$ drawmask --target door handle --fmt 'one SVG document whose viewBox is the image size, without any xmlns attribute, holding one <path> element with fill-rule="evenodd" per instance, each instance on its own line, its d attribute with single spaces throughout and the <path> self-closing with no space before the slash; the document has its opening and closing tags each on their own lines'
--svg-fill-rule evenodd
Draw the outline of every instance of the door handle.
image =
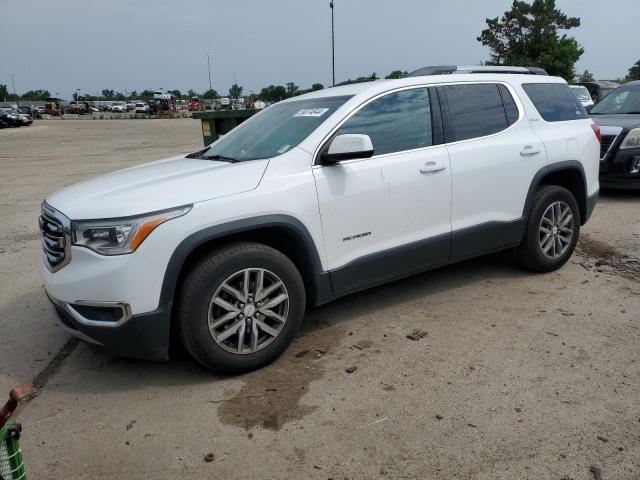
<svg viewBox="0 0 640 480">
<path fill-rule="evenodd" d="M 534 146 L 524 146 L 520 152 L 521 157 L 522 156 L 532 156 L 537 155 L 541 153 L 541 149 L 533 147 Z"/>
<path fill-rule="evenodd" d="M 445 169 L 446 169 L 446 165 L 444 163 L 440 162 L 433 161 L 429 161 L 424 164 L 420 169 L 421 174 L 422 173 L 429 173 L 441 171 Z"/>
</svg>

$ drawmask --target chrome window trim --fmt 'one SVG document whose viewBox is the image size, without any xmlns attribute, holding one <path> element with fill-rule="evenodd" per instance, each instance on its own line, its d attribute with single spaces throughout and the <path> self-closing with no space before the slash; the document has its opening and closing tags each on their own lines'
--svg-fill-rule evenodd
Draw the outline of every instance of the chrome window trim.
<svg viewBox="0 0 640 480">
<path fill-rule="evenodd" d="M 454 81 L 443 83 L 429 83 L 400 87 L 392 89 L 379 93 L 363 102 L 354 108 L 329 131 L 316 148 L 313 155 L 312 168 L 325 167 L 319 161 L 319 154 L 326 144 L 341 126 L 364 107 L 370 103 L 384 96 L 401 91 L 413 89 L 445 86 L 487 84 L 504 85 L 511 95 L 518 110 L 518 118 L 504 130 L 480 137 L 451 142 L 444 142 L 440 144 L 412 149 L 386 153 L 379 155 L 374 155 L 368 158 L 363 159 L 343 160 L 335 164 L 343 164 L 380 158 L 387 156 L 413 152 L 438 147 L 460 144 L 481 139 L 491 138 L 504 133 L 508 131 L 518 124 L 524 116 L 524 107 L 518 94 L 516 94 L 515 90 L 509 83 L 502 81 L 489 80 L 485 81 L 479 80 L 475 81 Z"/>
</svg>

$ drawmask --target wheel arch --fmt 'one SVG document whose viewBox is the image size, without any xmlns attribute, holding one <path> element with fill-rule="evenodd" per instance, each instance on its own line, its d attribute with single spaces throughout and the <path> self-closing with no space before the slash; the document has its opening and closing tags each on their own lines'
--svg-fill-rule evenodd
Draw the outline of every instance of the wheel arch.
<svg viewBox="0 0 640 480">
<path fill-rule="evenodd" d="M 534 177 L 528 192 L 523 213 L 523 217 L 527 217 L 531 208 L 535 192 L 543 185 L 555 185 L 563 187 L 569 190 L 574 196 L 579 206 L 581 225 L 585 224 L 590 214 L 587 199 L 587 188 L 586 177 L 583 166 L 579 161 L 571 160 L 551 164 L 539 170 Z"/>
<path fill-rule="evenodd" d="M 304 282 L 309 304 L 313 305 L 326 302 L 331 296 L 331 287 L 328 273 L 323 272 L 318 252 L 310 233 L 300 221 L 287 215 L 269 215 L 235 221 L 210 227 L 195 233 L 184 239 L 174 251 L 168 263 L 164 277 L 160 297 L 160 304 L 173 304 L 180 287 L 182 277 L 198 259 L 213 249 L 235 241 L 252 241 L 265 244 L 282 252 L 293 262 L 300 272 Z"/>
</svg>

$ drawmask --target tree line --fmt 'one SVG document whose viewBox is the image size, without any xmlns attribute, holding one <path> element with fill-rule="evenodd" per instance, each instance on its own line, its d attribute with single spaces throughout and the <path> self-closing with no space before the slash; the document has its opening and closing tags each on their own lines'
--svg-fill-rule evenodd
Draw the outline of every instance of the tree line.
<svg viewBox="0 0 640 480">
<path fill-rule="evenodd" d="M 543 68 L 551 75 L 563 77 L 570 83 L 580 81 L 593 81 L 595 77 L 588 69 L 576 77 L 575 65 L 585 51 L 576 40 L 565 32 L 580 26 L 580 18 L 568 16 L 557 8 L 555 0 L 535 0 L 531 3 L 523 0 L 514 0 L 510 10 L 506 11 L 502 17 L 486 18 L 487 28 L 483 30 L 477 40 L 490 49 L 490 58 L 484 65 L 501 65 L 539 67 Z M 321 83 L 314 83 L 309 89 L 303 89 L 293 82 L 289 82 L 285 85 L 271 85 L 245 96 L 253 100 L 262 100 L 266 102 L 275 102 L 324 88 Z M 153 91 L 148 89 L 123 93 L 109 89 L 104 89 L 97 95 L 74 93 L 73 99 L 83 101 L 110 100 L 148 100 L 153 98 Z M 32 90 L 20 95 L 10 94 L 6 85 L 0 85 L 0 100 L 10 101 L 21 100 L 45 100 L 51 96 L 48 90 Z M 211 89 L 200 93 L 190 88 L 186 93 L 176 90 L 169 90 L 177 99 L 189 99 L 196 96 L 206 99 L 213 99 L 222 97 L 216 90 Z M 609 80 L 621 83 L 640 79 L 640 59 L 628 69 L 627 77 Z M 243 87 L 235 83 L 228 91 L 228 97 L 239 98 L 243 96 Z M 378 80 L 379 76 L 375 73 L 346 80 L 350 83 Z M 408 73 L 406 71 L 394 70 L 384 78 L 399 78 Z"/>
<path fill-rule="evenodd" d="M 261 100 L 271 103 L 325 88 L 322 83 L 313 83 L 310 88 L 303 89 L 294 82 L 289 82 L 284 85 L 270 85 L 261 89 L 258 93 L 252 92 L 246 96 L 253 100 Z M 89 94 L 81 94 L 77 92 L 73 94 L 73 100 L 84 101 L 96 101 L 100 100 L 111 101 L 144 100 L 151 100 L 155 94 L 153 90 L 146 89 L 139 91 L 135 90 L 123 93 L 112 89 L 103 89 L 95 95 Z M 0 85 L 0 100 L 9 101 L 23 100 L 28 101 L 43 101 L 52 97 L 49 91 L 41 89 L 28 91 L 21 95 L 10 94 L 6 85 Z M 217 99 L 223 96 L 213 89 L 200 92 L 190 89 L 185 92 L 176 89 L 165 91 L 180 99 L 187 100 L 196 97 L 207 99 Z M 231 98 L 239 98 L 243 96 L 244 88 L 237 84 L 230 86 L 227 96 Z M 357 77 L 354 81 L 349 78 L 348 82 L 359 82 L 375 80 L 379 78 L 376 73 L 370 75 Z M 405 71 L 395 70 L 384 78 L 398 78 L 408 73 Z"/>
</svg>

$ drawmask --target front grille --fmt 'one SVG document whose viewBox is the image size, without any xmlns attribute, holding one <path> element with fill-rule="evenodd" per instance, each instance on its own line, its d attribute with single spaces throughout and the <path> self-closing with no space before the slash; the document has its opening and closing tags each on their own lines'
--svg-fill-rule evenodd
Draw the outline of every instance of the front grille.
<svg viewBox="0 0 640 480">
<path fill-rule="evenodd" d="M 600 156 L 601 160 L 604 159 L 611 148 L 617 137 L 617 135 L 602 135 L 601 138 L 601 149 Z"/>
<path fill-rule="evenodd" d="M 42 214 L 39 218 L 39 225 L 43 238 L 42 242 L 46 264 L 52 272 L 58 270 L 68 263 L 70 259 L 69 243 L 70 243 L 68 223 L 65 217 L 44 203 L 41 210 Z"/>
</svg>

